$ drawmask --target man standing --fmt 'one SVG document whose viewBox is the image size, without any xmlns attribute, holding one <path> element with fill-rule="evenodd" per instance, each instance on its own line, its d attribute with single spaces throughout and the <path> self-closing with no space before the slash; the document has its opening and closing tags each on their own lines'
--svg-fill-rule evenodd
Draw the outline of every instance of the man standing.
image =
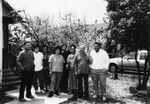
<svg viewBox="0 0 150 104">
<path fill-rule="evenodd" d="M 106 100 L 106 97 L 104 96 L 106 93 L 106 78 L 108 70 L 109 64 L 109 57 L 107 53 L 107 52 L 102 49 L 101 50 L 101 45 L 103 44 L 96 42 L 94 44 L 94 51 L 93 49 L 90 53 L 90 57 L 92 60 L 92 64 L 90 65 L 91 69 L 91 71 L 93 82 L 93 87 L 98 98 L 100 97 L 102 100 Z M 99 85 L 100 83 L 100 87 L 99 89 Z M 100 94 L 101 91 L 101 95 L 98 94 Z M 100 92 L 99 91 L 100 89 Z"/>
<path fill-rule="evenodd" d="M 41 52 L 39 52 L 39 47 L 37 44 L 34 48 L 34 58 L 35 58 L 34 62 L 35 66 L 34 75 L 34 81 L 33 79 L 34 84 L 33 84 L 35 89 L 35 93 L 37 94 L 40 93 L 44 94 L 45 93 L 44 90 L 44 80 L 43 65 L 43 53 Z M 37 82 L 39 79 L 40 91 L 39 93 L 38 89 L 38 83 Z"/>
<path fill-rule="evenodd" d="M 29 98 L 34 98 L 31 93 L 31 87 L 33 82 L 34 66 L 34 56 L 32 51 L 31 50 L 31 43 L 29 42 L 25 42 L 24 45 L 24 50 L 20 52 L 17 58 L 17 62 L 21 70 L 21 81 L 20 86 L 19 97 L 19 101 L 23 102 L 27 101 L 24 99 L 24 94 L 25 88 L 26 86 L 26 97 Z"/>
</svg>

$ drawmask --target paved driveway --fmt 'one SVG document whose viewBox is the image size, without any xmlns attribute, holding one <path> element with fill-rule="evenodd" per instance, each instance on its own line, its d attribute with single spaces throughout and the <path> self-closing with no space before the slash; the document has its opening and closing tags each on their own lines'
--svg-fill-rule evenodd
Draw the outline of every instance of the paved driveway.
<svg viewBox="0 0 150 104">
<path fill-rule="evenodd" d="M 46 96 L 48 95 L 36 95 L 33 88 L 32 89 L 32 94 L 34 95 L 35 99 L 27 99 L 26 97 L 27 101 L 28 102 L 20 102 L 18 101 L 18 97 L 19 93 L 18 90 L 15 90 L 6 92 L 7 96 L 10 96 L 16 98 L 14 100 L 4 104 L 58 104 L 67 100 L 70 96 L 64 93 L 62 93 L 58 96 L 54 95 L 54 96 L 50 98 Z"/>
</svg>

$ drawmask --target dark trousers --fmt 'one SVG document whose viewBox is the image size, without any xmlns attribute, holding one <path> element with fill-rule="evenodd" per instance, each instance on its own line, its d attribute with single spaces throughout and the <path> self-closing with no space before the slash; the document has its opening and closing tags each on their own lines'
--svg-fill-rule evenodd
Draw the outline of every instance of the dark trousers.
<svg viewBox="0 0 150 104">
<path fill-rule="evenodd" d="M 47 68 L 43 68 L 44 78 L 44 85 L 47 91 L 49 89 L 46 87 L 50 86 L 51 80 L 50 74 L 49 73 L 49 69 Z"/>
<path fill-rule="evenodd" d="M 21 72 L 21 79 L 20 88 L 19 95 L 19 99 L 24 98 L 24 93 L 26 87 L 26 96 L 31 96 L 32 95 L 31 92 L 31 88 L 33 81 L 33 79 L 34 71 L 30 71 L 24 70 L 22 71 Z"/>
<path fill-rule="evenodd" d="M 64 70 L 61 78 L 60 85 L 60 91 L 65 92 L 69 91 L 68 90 L 68 70 Z"/>
<path fill-rule="evenodd" d="M 39 80 L 40 90 L 44 90 L 44 75 L 43 70 L 38 71 L 36 72 L 35 70 L 34 75 L 33 85 L 36 91 L 37 89 L 38 91 L 38 85 L 37 80 Z"/>
<path fill-rule="evenodd" d="M 78 74 L 77 78 L 78 86 L 78 97 L 84 97 L 82 96 L 87 97 L 89 96 L 89 91 L 88 80 L 89 74 L 85 74 L 81 73 L 82 74 Z M 85 83 L 83 83 L 83 82 L 84 82 Z M 84 84 L 84 87 L 83 85 Z"/>
</svg>

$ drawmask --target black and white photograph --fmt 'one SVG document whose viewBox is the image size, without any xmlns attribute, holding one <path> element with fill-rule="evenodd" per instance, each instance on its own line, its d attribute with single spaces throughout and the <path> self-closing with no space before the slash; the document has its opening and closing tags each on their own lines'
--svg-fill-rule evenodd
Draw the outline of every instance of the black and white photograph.
<svg viewBox="0 0 150 104">
<path fill-rule="evenodd" d="M 0 0 L 0 104 L 150 104 L 150 0 Z"/>
</svg>

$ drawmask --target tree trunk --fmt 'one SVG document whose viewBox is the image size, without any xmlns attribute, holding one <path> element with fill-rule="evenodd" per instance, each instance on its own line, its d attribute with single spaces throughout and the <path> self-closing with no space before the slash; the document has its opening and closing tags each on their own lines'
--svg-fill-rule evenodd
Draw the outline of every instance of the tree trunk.
<svg viewBox="0 0 150 104">
<path fill-rule="evenodd" d="M 141 90 L 142 85 L 141 82 L 141 78 L 140 71 L 141 73 L 139 63 L 137 59 L 137 58 L 138 53 L 136 49 L 135 54 L 135 59 L 138 71 L 138 77 L 139 85 L 137 86 L 137 90 Z"/>
</svg>

